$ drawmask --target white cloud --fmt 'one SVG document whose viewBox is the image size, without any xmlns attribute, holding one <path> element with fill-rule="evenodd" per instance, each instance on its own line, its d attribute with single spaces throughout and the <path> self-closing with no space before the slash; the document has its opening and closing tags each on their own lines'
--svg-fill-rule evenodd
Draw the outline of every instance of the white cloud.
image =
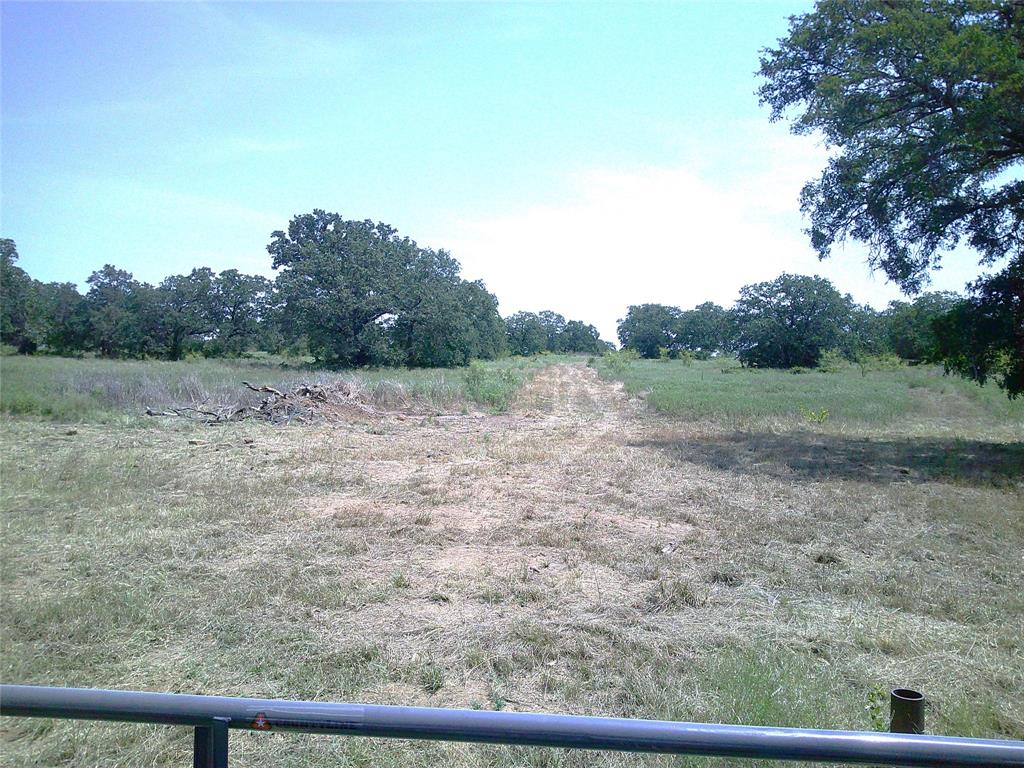
<svg viewBox="0 0 1024 768">
<path fill-rule="evenodd" d="M 685 161 L 674 166 L 624 169 L 594 168 L 573 175 L 565 202 L 530 207 L 489 217 L 452 221 L 437 239 L 462 261 L 466 277 L 483 279 L 500 300 L 502 313 L 548 309 L 596 324 L 605 339 L 615 339 L 616 322 L 631 303 L 659 302 L 688 308 L 708 299 L 729 306 L 743 285 L 773 278 L 783 271 L 826 276 L 857 300 L 880 307 L 901 294 L 867 268 L 863 249 L 852 246 L 819 263 L 804 235 L 798 200 L 801 185 L 819 172 L 826 159 L 825 150 L 806 137 L 792 137 L 771 127 L 748 131 L 741 154 L 728 158 L 709 157 L 692 144 Z M 939 273 L 935 286 L 957 290 L 977 272 L 976 261 L 965 254 L 960 269 Z"/>
</svg>

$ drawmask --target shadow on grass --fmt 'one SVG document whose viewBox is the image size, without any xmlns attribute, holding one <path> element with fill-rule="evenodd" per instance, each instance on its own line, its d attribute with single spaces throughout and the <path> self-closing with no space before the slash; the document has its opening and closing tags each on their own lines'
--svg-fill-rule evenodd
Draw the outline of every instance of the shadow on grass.
<svg viewBox="0 0 1024 768">
<path fill-rule="evenodd" d="M 630 444 L 639 447 L 649 447 L 661 450 L 677 460 L 702 464 L 708 467 L 788 479 L 806 480 L 847 479 L 877 483 L 941 481 L 974 485 L 1006 486 L 1024 481 L 1024 442 L 1001 443 L 970 440 L 912 439 L 884 440 L 804 433 L 774 434 L 736 432 L 731 434 L 692 438 L 669 434 L 657 435 Z"/>
</svg>

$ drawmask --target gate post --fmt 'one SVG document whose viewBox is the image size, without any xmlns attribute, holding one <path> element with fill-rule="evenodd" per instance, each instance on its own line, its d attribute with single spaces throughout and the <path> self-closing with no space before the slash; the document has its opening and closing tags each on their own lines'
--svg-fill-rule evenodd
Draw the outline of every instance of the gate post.
<svg viewBox="0 0 1024 768">
<path fill-rule="evenodd" d="M 194 727 L 194 768 L 227 768 L 228 748 L 228 728 L 229 720 L 225 718 L 214 718 L 209 725 Z"/>
</svg>

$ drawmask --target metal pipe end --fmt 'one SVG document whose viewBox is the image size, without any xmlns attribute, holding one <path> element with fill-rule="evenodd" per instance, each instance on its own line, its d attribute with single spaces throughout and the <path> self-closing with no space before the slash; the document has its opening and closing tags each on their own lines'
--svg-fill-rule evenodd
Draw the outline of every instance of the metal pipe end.
<svg viewBox="0 0 1024 768">
<path fill-rule="evenodd" d="M 890 732 L 920 734 L 924 733 L 924 720 L 925 698 L 921 692 L 908 688 L 895 688 L 890 693 Z"/>
</svg>

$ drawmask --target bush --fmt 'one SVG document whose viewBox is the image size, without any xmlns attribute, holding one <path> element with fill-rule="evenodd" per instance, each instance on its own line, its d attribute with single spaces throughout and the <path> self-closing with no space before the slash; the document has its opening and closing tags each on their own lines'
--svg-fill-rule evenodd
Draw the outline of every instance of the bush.
<svg viewBox="0 0 1024 768">
<path fill-rule="evenodd" d="M 612 351 L 605 355 L 602 359 L 607 368 L 608 372 L 614 377 L 621 377 L 625 372 L 629 364 L 640 359 L 639 353 L 633 349 L 624 349 L 617 351 Z"/>
<path fill-rule="evenodd" d="M 473 361 L 468 367 L 465 374 L 465 392 L 468 397 L 476 402 L 500 411 L 507 409 L 510 404 L 513 395 L 523 381 L 511 367 L 504 367 L 497 369 L 492 366 L 488 366 L 478 361 Z"/>
<path fill-rule="evenodd" d="M 824 424 L 827 420 L 830 414 L 830 412 L 826 409 L 815 410 L 813 409 L 801 408 L 802 413 L 808 422 L 816 424 Z"/>
<path fill-rule="evenodd" d="M 825 373 L 837 373 L 843 371 L 849 366 L 849 362 L 839 350 L 835 349 L 830 349 L 823 352 L 818 362 L 818 369 Z"/>
<path fill-rule="evenodd" d="M 857 365 L 860 369 L 861 375 L 866 376 L 868 371 L 897 371 L 906 365 L 904 361 L 896 355 L 889 352 L 882 354 L 872 354 L 858 355 L 857 360 Z"/>
</svg>

